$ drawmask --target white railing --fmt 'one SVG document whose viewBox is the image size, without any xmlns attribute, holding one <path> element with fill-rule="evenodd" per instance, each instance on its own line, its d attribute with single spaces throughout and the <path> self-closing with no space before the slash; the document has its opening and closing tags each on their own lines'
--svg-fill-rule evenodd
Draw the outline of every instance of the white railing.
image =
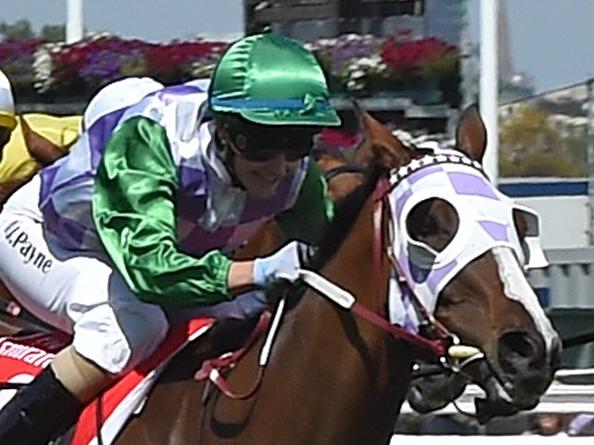
<svg viewBox="0 0 594 445">
<path fill-rule="evenodd" d="M 540 404 L 532 410 L 521 413 L 523 415 L 534 413 L 576 414 L 581 413 L 594 413 L 594 368 L 589 369 L 561 370 L 556 373 L 556 379 L 544 395 Z M 594 437 L 570 437 L 563 433 L 552 436 L 542 436 L 529 434 L 519 435 L 437 435 L 425 434 L 421 435 L 401 434 L 394 435 L 389 445 L 486 445 L 519 444 L 523 445 L 568 444 L 594 443 Z M 468 413 L 474 413 L 474 397 L 484 397 L 484 392 L 475 385 L 469 385 L 461 397 L 456 400 L 459 409 Z M 448 415 L 460 413 L 452 403 L 442 409 L 431 414 L 436 415 Z M 406 402 L 401 409 L 401 415 L 412 415 L 414 412 Z M 589 383 L 571 384 L 572 381 Z"/>
<path fill-rule="evenodd" d="M 594 442 L 594 438 L 590 437 L 570 437 L 566 435 L 543 436 L 533 435 L 507 436 L 482 436 L 470 435 L 466 436 L 454 435 L 394 435 L 391 440 L 389 445 L 507 445 L 536 445 L 551 444 L 572 445 L 591 444 Z"/>
<path fill-rule="evenodd" d="M 529 280 L 536 289 L 546 289 L 549 296 L 547 307 L 554 309 L 559 308 L 594 308 L 594 247 L 585 247 L 570 249 L 549 249 L 545 251 L 549 264 L 548 268 L 531 270 L 528 275 Z"/>
</svg>

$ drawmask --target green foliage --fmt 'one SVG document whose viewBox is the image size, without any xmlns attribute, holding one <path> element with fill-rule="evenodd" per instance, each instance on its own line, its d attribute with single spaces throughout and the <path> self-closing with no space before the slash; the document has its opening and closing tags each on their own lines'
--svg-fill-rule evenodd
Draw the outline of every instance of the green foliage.
<svg viewBox="0 0 594 445">
<path fill-rule="evenodd" d="M 44 25 L 41 30 L 40 37 L 44 40 L 48 42 L 61 42 L 65 41 L 66 34 L 66 30 L 65 25 Z"/>
<path fill-rule="evenodd" d="M 0 23 L 0 32 L 6 40 L 24 40 L 33 38 L 35 36 L 30 22 L 25 19 L 21 19 L 13 23 L 8 23 L 4 22 Z"/>
<path fill-rule="evenodd" d="M 510 118 L 502 122 L 500 133 L 500 144 L 499 167 L 500 175 L 504 177 L 514 176 L 518 177 L 527 176 L 552 176 L 565 177 L 586 176 L 585 150 L 586 142 L 584 133 L 580 130 L 573 130 L 569 127 L 553 123 L 550 113 L 536 108 L 523 106 Z"/>
<path fill-rule="evenodd" d="M 66 30 L 64 25 L 44 25 L 40 31 L 38 36 L 35 33 L 29 20 L 22 19 L 12 23 L 8 23 L 4 22 L 0 23 L 0 33 L 4 38 L 5 40 L 16 41 L 26 40 L 38 37 L 45 41 L 50 42 L 61 42 L 65 41 Z"/>
</svg>

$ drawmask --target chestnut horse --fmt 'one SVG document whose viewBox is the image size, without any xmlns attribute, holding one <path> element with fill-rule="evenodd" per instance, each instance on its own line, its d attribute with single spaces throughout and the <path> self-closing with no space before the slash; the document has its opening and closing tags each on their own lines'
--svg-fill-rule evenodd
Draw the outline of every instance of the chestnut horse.
<svg viewBox="0 0 594 445">
<path fill-rule="evenodd" d="M 233 400 L 192 378 L 208 351 L 204 341 L 187 348 L 166 369 L 137 417 L 131 420 L 116 439 L 117 444 L 303 444 L 387 444 L 408 386 L 413 361 L 421 350 L 447 352 L 445 340 L 456 338 L 480 351 L 466 367 L 444 355 L 444 362 L 474 378 L 487 392 L 485 404 L 495 412 L 533 408 L 550 383 L 559 359 L 559 338 L 544 315 L 521 269 L 525 259 L 518 250 L 526 234 L 512 223 L 498 228 L 516 234 L 513 242 L 466 255 L 467 261 L 457 264 L 454 272 L 433 289 L 429 282 L 441 260 L 455 247 L 476 246 L 478 242 L 459 243 L 475 221 L 464 214 L 477 190 L 477 182 L 456 182 L 459 202 L 449 202 L 440 191 L 406 189 L 415 181 L 420 184 L 441 170 L 462 173 L 479 182 L 486 137 L 476 109 L 469 110 L 459 124 L 457 153 L 422 155 L 404 147 L 384 126 L 363 112 L 363 126 L 373 154 L 372 167 L 364 183 L 344 199 L 318 251 L 306 269 L 320 273 L 302 272 L 303 285 L 281 285 L 288 309 L 282 317 L 272 346 L 270 359 L 257 391 L 245 400 Z M 404 332 L 385 322 L 387 307 L 400 292 L 404 301 L 420 300 L 415 311 L 405 313 L 428 323 L 425 330 L 438 335 L 434 343 L 411 334 L 419 324 Z M 251 387 L 256 380 L 261 341 L 227 373 L 228 385 L 239 393 Z M 511 213 L 508 201 L 493 198 L 491 205 L 497 215 Z M 351 308 L 352 298 L 358 300 L 352 311 L 337 306 L 322 294 Z M 413 195 L 419 201 L 410 207 L 397 205 Z M 409 262 L 401 262 L 401 252 L 411 252 Z M 216 337 L 216 329 L 207 334 L 214 341 L 231 337 Z M 218 346 L 222 349 L 233 347 L 223 340 Z M 324 286 L 315 285 L 322 275 Z M 356 318 L 362 312 L 368 319 Z"/>
<path fill-rule="evenodd" d="M 388 443 L 408 384 L 416 348 L 331 303 L 309 287 L 301 296 L 290 300 L 290 309 L 283 317 L 269 363 L 258 391 L 247 400 L 231 400 L 217 391 L 212 393 L 191 378 L 202 352 L 188 353 L 170 366 L 148 400 L 141 415 L 131 421 L 117 439 L 118 444 L 148 443 L 159 444 L 189 443 L 208 444 L 383 444 Z M 481 350 L 485 357 L 472 363 L 465 372 L 483 386 L 487 393 L 485 409 L 506 413 L 534 407 L 550 383 L 559 359 L 559 339 L 541 309 L 523 274 L 519 257 L 511 253 L 511 248 L 499 247 L 481 253 L 462 267 L 436 295 L 435 318 L 464 342 Z M 402 146 L 383 125 L 364 113 L 363 122 L 367 138 L 374 152 L 374 163 L 379 167 L 354 194 L 345 199 L 312 265 L 327 279 L 356 296 L 358 302 L 377 314 L 385 316 L 391 270 L 384 250 L 382 261 L 374 261 L 374 201 L 372 190 L 390 168 L 405 172 L 423 168 L 418 155 Z M 458 228 L 467 227 L 463 217 L 446 201 L 429 195 L 407 215 L 406 229 L 397 224 L 396 232 L 406 230 L 414 246 L 440 252 L 456 241 Z M 458 142 L 460 157 L 477 169 L 485 149 L 486 135 L 476 109 L 470 109 L 459 123 Z M 228 374 L 228 385 L 240 393 L 251 387 L 256 379 L 259 347 L 255 347 Z M 389 233 L 388 218 L 383 220 L 382 234 Z M 432 157 L 438 162 L 448 162 L 446 158 Z"/>
</svg>

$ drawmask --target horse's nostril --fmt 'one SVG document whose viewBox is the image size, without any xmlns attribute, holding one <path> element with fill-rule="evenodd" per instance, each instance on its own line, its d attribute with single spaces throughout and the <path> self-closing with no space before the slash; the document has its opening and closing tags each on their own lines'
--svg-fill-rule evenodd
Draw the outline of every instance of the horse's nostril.
<svg viewBox="0 0 594 445">
<path fill-rule="evenodd" d="M 510 333 L 504 334 L 500 340 L 500 346 L 503 346 L 507 352 L 515 353 L 523 357 L 529 357 L 534 354 L 534 344 L 530 340 L 527 334 L 523 332 L 514 332 Z"/>
<path fill-rule="evenodd" d="M 516 368 L 521 362 L 525 366 L 539 366 L 544 365 L 546 358 L 544 341 L 540 335 L 524 331 L 512 331 L 502 335 L 499 340 L 499 355 L 504 368 L 506 364 L 511 368 Z M 507 369 L 508 371 L 513 372 L 513 369 Z"/>
</svg>

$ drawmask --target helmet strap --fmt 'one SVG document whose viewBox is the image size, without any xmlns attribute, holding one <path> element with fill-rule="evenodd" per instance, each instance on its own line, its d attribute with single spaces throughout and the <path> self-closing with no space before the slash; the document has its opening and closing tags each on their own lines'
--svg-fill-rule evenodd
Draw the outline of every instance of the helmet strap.
<svg viewBox="0 0 594 445">
<path fill-rule="evenodd" d="M 245 190 L 245 188 L 237 176 L 234 165 L 234 161 L 236 154 L 228 145 L 220 135 L 218 127 L 215 131 L 215 145 L 217 154 L 223 162 L 230 176 L 232 185 L 239 188 Z"/>
</svg>

